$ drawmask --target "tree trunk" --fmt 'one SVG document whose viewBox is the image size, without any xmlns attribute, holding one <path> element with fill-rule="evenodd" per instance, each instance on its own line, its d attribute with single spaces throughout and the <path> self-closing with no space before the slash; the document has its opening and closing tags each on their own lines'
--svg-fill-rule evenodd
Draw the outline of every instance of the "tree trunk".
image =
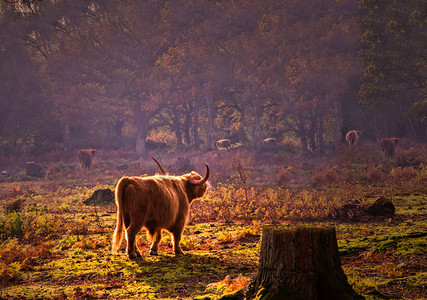
<svg viewBox="0 0 427 300">
<path fill-rule="evenodd" d="M 297 116 L 297 131 L 298 129 L 297 135 L 299 136 L 303 153 L 307 153 L 308 152 L 308 148 L 306 138 L 306 133 L 305 131 L 303 118 L 301 116 Z"/>
<path fill-rule="evenodd" d="M 136 144 L 135 149 L 137 155 L 145 155 L 146 153 L 146 140 L 148 132 L 148 126 L 147 113 L 141 109 L 141 105 L 137 102 L 134 107 L 135 119 L 135 121 L 137 129 Z"/>
<path fill-rule="evenodd" d="M 315 136 L 316 132 L 317 118 L 315 113 L 314 112 L 311 116 L 311 121 L 309 126 L 308 135 L 309 135 L 310 147 L 313 153 L 315 153 L 319 150 L 317 148 Z"/>
<path fill-rule="evenodd" d="M 208 151 L 212 150 L 213 140 L 213 131 L 214 133 L 213 124 L 213 110 L 212 112 L 213 101 L 212 96 L 207 90 L 205 96 L 205 101 L 207 112 L 208 126 L 207 130 L 206 145 Z"/>
<path fill-rule="evenodd" d="M 262 237 L 259 270 L 247 293 L 247 299 L 262 299 L 327 300 L 365 299 L 356 293 L 349 284 L 341 267 L 335 231 L 334 227 L 317 228 L 298 227 L 293 229 L 264 228 Z"/>
<path fill-rule="evenodd" d="M 182 137 L 181 130 L 181 123 L 179 118 L 179 114 L 178 110 L 174 107 L 172 107 L 172 113 L 173 131 L 175 132 L 175 136 L 177 141 L 177 149 L 181 150 L 183 147 Z"/>
<path fill-rule="evenodd" d="M 191 138 L 190 134 L 191 124 L 191 119 L 192 109 L 193 111 L 192 103 L 190 102 L 184 106 L 185 108 L 185 118 L 183 126 L 184 136 L 185 143 L 188 148 L 191 146 Z"/>
<path fill-rule="evenodd" d="M 67 152 L 71 151 L 71 139 L 70 130 L 70 126 L 67 122 L 67 124 L 65 124 L 64 133 L 64 144 L 65 152 Z"/>
<path fill-rule="evenodd" d="M 260 123 L 261 115 L 259 104 L 256 98 L 256 97 L 253 96 L 252 101 L 254 116 L 254 123 L 253 136 L 254 150 L 257 155 L 260 151 L 260 135 L 261 127 Z"/>
<path fill-rule="evenodd" d="M 334 103 L 334 118 L 335 122 L 334 135 L 334 143 L 335 151 L 337 151 L 341 142 L 341 130 L 342 124 L 341 119 L 342 121 L 340 106 L 340 104 L 338 100 L 335 100 Z"/>
<path fill-rule="evenodd" d="M 113 125 L 114 135 L 117 137 L 121 137 L 124 125 L 124 121 L 120 120 L 121 119 L 116 119 L 114 124 Z"/>
<path fill-rule="evenodd" d="M 198 132 L 199 123 L 198 122 L 198 117 L 199 105 L 196 101 L 194 108 L 193 115 L 193 127 L 192 125 L 193 133 L 193 146 L 195 150 L 198 150 L 200 145 L 199 137 Z"/>
<path fill-rule="evenodd" d="M 325 152 L 325 148 L 324 135 L 324 122 L 323 118 L 319 118 L 318 122 L 319 122 L 317 138 L 318 136 L 318 146 L 319 152 L 322 156 Z"/>
</svg>

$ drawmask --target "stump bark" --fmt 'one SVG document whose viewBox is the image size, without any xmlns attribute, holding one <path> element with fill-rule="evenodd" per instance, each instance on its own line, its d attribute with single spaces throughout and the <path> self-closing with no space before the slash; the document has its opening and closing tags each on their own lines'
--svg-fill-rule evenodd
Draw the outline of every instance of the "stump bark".
<svg viewBox="0 0 427 300">
<path fill-rule="evenodd" d="M 84 200 L 83 203 L 86 205 L 90 205 L 94 204 L 99 205 L 111 205 L 115 203 L 115 197 L 114 192 L 107 188 L 108 189 L 99 189 L 93 192 L 93 194 L 89 198 Z"/>
<path fill-rule="evenodd" d="M 291 229 L 264 228 L 262 236 L 261 249 L 258 273 L 248 290 L 247 299 L 259 299 L 320 300 L 328 300 L 365 299 L 352 289 L 341 267 L 341 262 L 338 251 L 335 228 L 331 227 L 317 228 L 300 227 Z"/>
<path fill-rule="evenodd" d="M 26 162 L 26 174 L 27 176 L 38 177 L 42 177 L 47 174 L 46 173 L 41 166 L 37 164 L 34 162 Z"/>
</svg>

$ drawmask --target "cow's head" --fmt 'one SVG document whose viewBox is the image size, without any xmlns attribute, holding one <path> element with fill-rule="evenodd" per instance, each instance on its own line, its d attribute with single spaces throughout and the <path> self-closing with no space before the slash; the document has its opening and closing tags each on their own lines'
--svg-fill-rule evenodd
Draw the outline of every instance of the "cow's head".
<svg viewBox="0 0 427 300">
<path fill-rule="evenodd" d="M 209 177 L 210 173 L 209 165 L 205 164 L 206 168 L 206 173 L 204 177 L 200 176 L 197 172 L 193 171 L 187 174 L 180 176 L 183 180 L 187 182 L 188 185 L 187 185 L 190 202 L 194 199 L 202 197 L 206 192 L 208 185 L 207 181 Z M 153 156 L 152 158 L 157 164 L 164 175 L 169 175 L 169 174 L 162 166 Z"/>
<path fill-rule="evenodd" d="M 189 196 L 190 202 L 194 199 L 203 197 L 203 196 L 206 192 L 208 187 L 208 183 L 207 181 L 209 177 L 210 173 L 209 165 L 205 164 L 206 168 L 206 173 L 204 177 L 203 178 L 197 173 L 193 171 L 190 173 L 181 176 L 187 180 L 188 182 L 188 186 L 190 190 L 190 192 Z"/>
</svg>

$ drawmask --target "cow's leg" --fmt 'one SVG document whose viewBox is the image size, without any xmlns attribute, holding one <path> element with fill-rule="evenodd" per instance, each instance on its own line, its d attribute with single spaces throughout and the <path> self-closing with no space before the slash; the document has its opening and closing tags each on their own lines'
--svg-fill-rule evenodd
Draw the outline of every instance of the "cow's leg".
<svg viewBox="0 0 427 300">
<path fill-rule="evenodd" d="M 173 250 L 176 255 L 184 254 L 180 246 L 180 242 L 182 234 L 181 230 L 175 230 L 172 232 L 173 244 Z"/>
<path fill-rule="evenodd" d="M 138 249 L 137 250 L 135 239 L 142 226 L 138 224 L 131 224 L 126 230 L 127 247 L 126 250 L 127 254 L 129 258 L 133 259 L 137 257 L 141 257 L 142 256 Z"/>
<path fill-rule="evenodd" d="M 162 235 L 161 232 L 161 228 L 158 228 L 153 231 L 155 232 L 150 232 L 152 238 L 152 242 L 150 248 L 149 254 L 152 255 L 158 255 L 158 246 L 161 240 Z"/>
</svg>

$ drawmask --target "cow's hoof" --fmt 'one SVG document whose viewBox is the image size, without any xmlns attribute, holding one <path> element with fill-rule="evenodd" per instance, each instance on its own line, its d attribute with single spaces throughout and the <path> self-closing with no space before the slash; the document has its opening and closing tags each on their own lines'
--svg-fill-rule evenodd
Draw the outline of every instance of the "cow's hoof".
<svg viewBox="0 0 427 300">
<path fill-rule="evenodd" d="M 180 255 L 185 255 L 185 253 L 181 250 L 179 251 L 175 251 L 175 255 L 179 256 Z"/>
</svg>

